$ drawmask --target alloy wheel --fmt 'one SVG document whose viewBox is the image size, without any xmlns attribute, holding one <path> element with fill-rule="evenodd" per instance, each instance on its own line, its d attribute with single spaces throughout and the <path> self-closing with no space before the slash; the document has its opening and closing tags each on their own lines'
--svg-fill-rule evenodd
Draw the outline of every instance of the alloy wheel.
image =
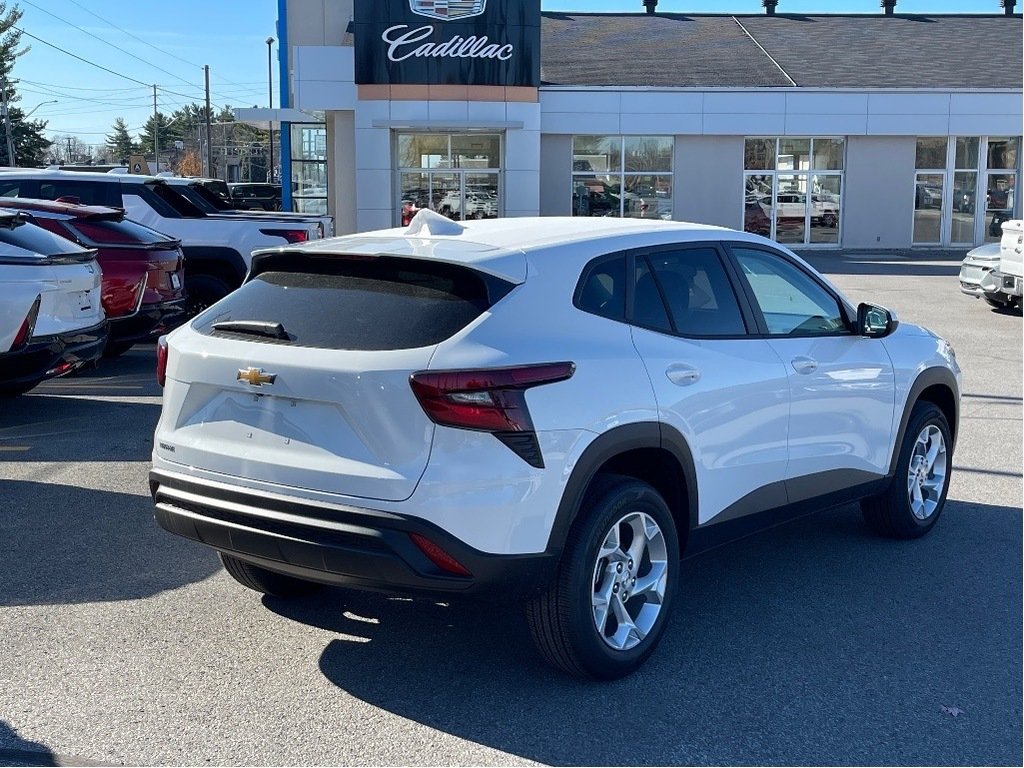
<svg viewBox="0 0 1024 768">
<path fill-rule="evenodd" d="M 924 427 L 915 442 L 911 455 L 908 468 L 907 486 L 908 498 L 912 513 L 919 521 L 927 520 L 935 511 L 941 499 L 947 476 L 947 451 L 941 430 L 932 423 Z"/>
<path fill-rule="evenodd" d="M 618 651 L 628 650 L 638 645 L 653 629 L 662 611 L 668 578 L 668 551 L 663 530 L 650 515 L 642 512 L 631 512 L 620 518 L 606 533 L 598 551 L 593 574 L 592 611 L 594 625 L 604 642 L 611 648 Z"/>
</svg>

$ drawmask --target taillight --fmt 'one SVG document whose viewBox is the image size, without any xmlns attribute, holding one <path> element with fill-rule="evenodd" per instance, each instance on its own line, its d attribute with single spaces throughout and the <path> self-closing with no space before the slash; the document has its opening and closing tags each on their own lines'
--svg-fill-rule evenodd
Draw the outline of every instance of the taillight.
<svg viewBox="0 0 1024 768">
<path fill-rule="evenodd" d="M 14 350 L 26 345 L 31 338 L 34 330 L 41 302 L 41 296 L 37 296 L 31 306 L 12 343 L 11 349 Z"/>
<path fill-rule="evenodd" d="M 290 244 L 306 242 L 310 239 L 308 231 L 304 229 L 260 229 L 260 233 L 270 236 L 274 236 L 283 238 Z"/>
<path fill-rule="evenodd" d="M 166 336 L 162 336 L 158 338 L 157 347 L 156 379 L 159 385 L 163 387 L 166 381 L 166 373 L 168 358 L 168 345 Z"/>
<path fill-rule="evenodd" d="M 423 372 L 414 374 L 409 381 L 414 393 L 428 417 L 440 425 L 495 433 L 506 445 L 533 466 L 544 467 L 525 397 L 525 390 L 537 386 L 566 380 L 573 375 L 576 366 L 570 361 L 509 368 Z"/>
<path fill-rule="evenodd" d="M 438 568 L 447 573 L 460 576 L 471 576 L 470 571 L 442 548 L 424 536 L 414 533 L 408 533 L 409 537 L 415 544 Z"/>
</svg>

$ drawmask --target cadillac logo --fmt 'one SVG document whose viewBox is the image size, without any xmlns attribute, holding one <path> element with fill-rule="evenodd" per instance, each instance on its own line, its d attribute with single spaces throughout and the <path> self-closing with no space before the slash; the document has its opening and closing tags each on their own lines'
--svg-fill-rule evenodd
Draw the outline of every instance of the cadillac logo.
<svg viewBox="0 0 1024 768">
<path fill-rule="evenodd" d="M 455 20 L 479 15 L 485 12 L 486 0 L 410 0 L 410 10 L 419 15 L 444 21 Z"/>
<path fill-rule="evenodd" d="M 276 379 L 276 374 L 269 374 L 265 372 L 260 368 L 250 367 L 246 369 L 239 369 L 235 380 L 242 381 L 253 386 L 261 386 L 264 384 L 273 384 Z"/>
</svg>

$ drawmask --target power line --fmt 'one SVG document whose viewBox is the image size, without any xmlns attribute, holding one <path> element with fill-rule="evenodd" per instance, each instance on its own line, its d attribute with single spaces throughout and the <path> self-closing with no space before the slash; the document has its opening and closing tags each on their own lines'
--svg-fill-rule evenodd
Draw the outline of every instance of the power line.
<svg viewBox="0 0 1024 768">
<path fill-rule="evenodd" d="M 194 64 L 139 37 L 117 25 L 74 0 L 68 0 L 74 5 L 119 31 L 153 49 L 190 66 L 198 68 L 198 65 Z M 218 78 L 231 85 L 242 85 L 222 77 Z M 25 0 L 28 4 L 32 4 L 29 0 Z"/>
<path fill-rule="evenodd" d="M 152 88 L 152 84 L 148 84 L 136 79 L 110 69 L 83 58 L 21 29 L 15 26 L 10 27 L 16 31 L 82 62 L 107 72 L 121 78 L 138 84 L 148 88 Z"/>
<path fill-rule="evenodd" d="M 152 63 L 108 41 L 57 15 L 38 6 L 30 0 L 21 0 L 26 4 L 50 16 L 111 47 L 140 62 L 171 76 L 183 83 L 187 85 L 195 87 L 195 84 L 184 79 L 167 70 Z"/>
</svg>

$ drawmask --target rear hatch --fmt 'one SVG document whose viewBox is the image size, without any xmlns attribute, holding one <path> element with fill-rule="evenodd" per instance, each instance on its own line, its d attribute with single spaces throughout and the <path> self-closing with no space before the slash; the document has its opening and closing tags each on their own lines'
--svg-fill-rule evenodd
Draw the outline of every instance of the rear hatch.
<svg viewBox="0 0 1024 768">
<path fill-rule="evenodd" d="M 1000 246 L 1000 261 L 999 272 L 1020 277 L 1024 276 L 1024 257 L 1022 253 L 1024 249 L 1024 221 L 1018 220 L 1012 220 L 1002 223 L 1002 234 Z"/>
<path fill-rule="evenodd" d="M 28 222 L 27 216 L 0 219 L 0 264 L 18 268 L 5 270 L 5 282 L 36 285 L 41 301 L 33 337 L 41 337 L 71 332 L 96 325 L 104 319 L 101 303 L 101 271 L 95 257 L 95 251 L 82 248 L 69 241 Z"/>
<path fill-rule="evenodd" d="M 480 318 L 514 283 L 465 266 L 404 257 L 356 255 L 313 255 L 287 251 L 254 261 L 253 273 L 242 287 L 170 336 L 163 412 L 156 436 L 156 453 L 164 459 L 217 473 L 344 496 L 397 501 L 409 498 L 427 465 L 434 428 L 410 389 L 409 375 L 426 368 L 437 345 Z"/>
<path fill-rule="evenodd" d="M 77 217 L 64 222 L 79 242 L 99 250 L 99 260 L 104 272 L 104 305 L 110 317 L 127 314 L 124 308 L 125 303 L 133 311 L 140 306 L 184 299 L 184 261 L 180 241 L 125 218 L 119 210 L 110 212 Z M 120 311 L 110 311 L 115 307 Z"/>
</svg>

